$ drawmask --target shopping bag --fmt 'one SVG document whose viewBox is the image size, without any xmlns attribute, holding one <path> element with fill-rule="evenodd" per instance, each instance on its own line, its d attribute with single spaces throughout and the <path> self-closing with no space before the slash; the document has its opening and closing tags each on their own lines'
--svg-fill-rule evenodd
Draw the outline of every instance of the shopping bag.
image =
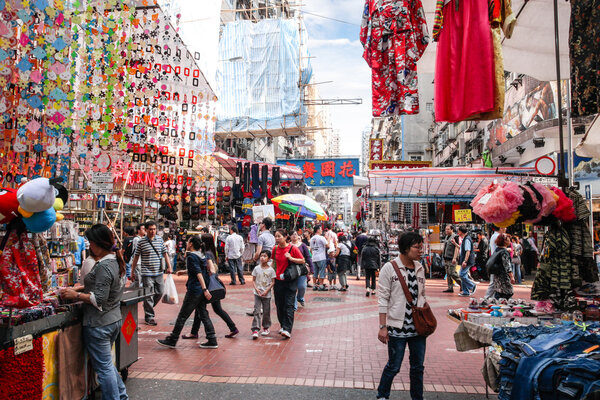
<svg viewBox="0 0 600 400">
<path fill-rule="evenodd" d="M 170 304 L 179 304 L 178 296 L 175 284 L 172 275 L 168 274 L 165 280 L 164 289 L 162 300 L 163 303 Z"/>
<path fill-rule="evenodd" d="M 217 274 L 212 274 L 209 278 L 209 282 L 207 288 L 211 295 L 210 303 L 212 303 L 224 299 L 226 294 L 226 290 L 224 285 L 220 279 L 219 279 Z"/>
</svg>

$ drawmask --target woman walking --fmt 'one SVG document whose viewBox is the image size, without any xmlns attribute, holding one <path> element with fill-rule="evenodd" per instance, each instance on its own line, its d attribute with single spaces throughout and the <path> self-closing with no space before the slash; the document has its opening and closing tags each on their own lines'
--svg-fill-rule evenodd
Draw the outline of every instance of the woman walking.
<svg viewBox="0 0 600 400">
<path fill-rule="evenodd" d="M 203 233 L 200 238 L 204 249 L 204 253 L 207 259 L 207 269 L 210 275 L 217 273 L 218 257 L 217 259 L 213 236 L 208 233 Z M 230 333 L 224 336 L 227 338 L 232 338 L 239 333 L 239 331 L 228 313 L 222 308 L 221 301 L 219 300 L 211 303 L 213 311 L 226 323 L 230 331 Z M 197 339 L 201 321 L 201 319 L 196 311 L 190 334 L 181 336 L 184 339 Z"/>
<path fill-rule="evenodd" d="M 120 251 L 114 246 L 114 237 L 111 231 L 106 225 L 96 224 L 85 233 L 90 245 L 90 249 L 95 256 L 96 262 L 89 273 L 85 275 L 83 286 L 76 289 L 68 288 L 61 290 L 60 294 L 63 299 L 79 301 L 83 302 L 83 338 L 85 347 L 90 357 L 92 365 L 98 377 L 98 381 L 102 394 L 102 399 L 119 400 L 124 400 L 128 399 L 125 386 L 118 371 L 113 363 L 111 349 L 119 334 L 122 321 L 120 303 L 126 280 L 126 266 Z"/>
<path fill-rule="evenodd" d="M 523 251 L 522 245 L 520 243 L 519 237 L 515 235 L 511 237 L 512 242 L 511 247 L 512 245 L 512 260 L 511 258 L 513 275 L 515 278 L 516 284 L 522 284 L 521 263 L 521 258 Z"/>
<path fill-rule="evenodd" d="M 494 278 L 490 285 L 490 289 L 491 297 L 498 299 L 507 299 L 511 298 L 514 292 L 512 285 L 515 283 L 510 254 L 507 248 L 511 244 L 506 234 L 500 234 L 496 239 L 495 243 L 497 247 L 494 254 L 490 258 L 486 267 L 493 270 Z"/>
<path fill-rule="evenodd" d="M 365 272 L 366 296 L 373 295 L 375 294 L 376 286 L 376 271 L 380 269 L 381 265 L 381 256 L 376 237 L 371 236 L 367 240 L 361 252 L 361 264 L 362 268 Z"/>
<path fill-rule="evenodd" d="M 304 308 L 305 304 L 305 300 L 304 297 L 306 292 L 308 279 L 313 272 L 312 258 L 309 247 L 303 242 L 297 232 L 293 232 L 291 236 L 291 242 L 295 247 L 299 249 L 307 264 L 310 273 L 306 276 L 300 276 L 298 279 L 298 287 L 294 306 L 294 310 L 297 310 L 297 306 L 299 302 Z"/>
<path fill-rule="evenodd" d="M 412 400 L 423 400 L 423 390 L 424 362 L 426 348 L 426 337 L 418 334 L 415 328 L 412 311 L 412 307 L 422 307 L 426 301 L 425 296 L 425 269 L 419 261 L 423 255 L 423 239 L 417 232 L 406 232 L 398 240 L 400 256 L 384 265 L 379 276 L 379 330 L 378 339 L 388 346 L 389 359 L 383 371 L 377 391 L 377 399 L 388 399 L 394 377 L 400 370 L 407 344 L 410 352 L 409 360 L 410 364 L 410 395 Z M 409 303 L 405 295 L 400 279 L 405 281 L 413 301 Z"/>
<path fill-rule="evenodd" d="M 347 291 L 348 289 L 347 278 L 346 273 L 350 270 L 352 263 L 352 254 L 353 244 L 346 235 L 341 235 L 338 239 L 338 247 L 336 253 L 336 265 L 338 278 L 340 285 L 340 291 Z"/>
<path fill-rule="evenodd" d="M 211 298 L 211 295 L 207 288 L 209 273 L 207 267 L 207 259 L 201 239 L 197 236 L 193 236 L 188 241 L 186 249 L 187 251 L 186 262 L 188 278 L 186 285 L 187 291 L 185 296 L 174 327 L 172 333 L 164 339 L 157 339 L 158 343 L 166 347 L 175 348 L 181 332 L 185 323 L 194 310 L 204 325 L 207 341 L 199 346 L 202 348 L 218 348 L 214 327 L 207 312 L 207 305 Z"/>
<path fill-rule="evenodd" d="M 273 260 L 276 272 L 276 279 L 274 289 L 275 302 L 277 310 L 277 315 L 281 328 L 279 332 L 286 339 L 290 339 L 294 320 L 294 303 L 298 286 L 298 279 L 287 281 L 284 280 L 284 273 L 290 263 L 301 264 L 306 261 L 297 247 L 287 242 L 288 236 L 286 229 L 278 229 L 274 235 L 276 244 L 273 250 Z"/>
</svg>

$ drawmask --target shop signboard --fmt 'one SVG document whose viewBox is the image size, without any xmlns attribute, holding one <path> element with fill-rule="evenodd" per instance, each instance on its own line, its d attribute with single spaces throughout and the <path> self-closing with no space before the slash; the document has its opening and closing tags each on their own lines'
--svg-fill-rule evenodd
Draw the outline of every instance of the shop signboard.
<svg viewBox="0 0 600 400">
<path fill-rule="evenodd" d="M 454 219 L 455 223 L 459 223 L 472 222 L 472 213 L 471 209 L 459 209 L 454 211 Z"/>
<path fill-rule="evenodd" d="M 358 158 L 333 158 L 331 159 L 306 159 L 278 160 L 277 165 L 295 166 L 299 167 L 303 172 L 306 185 L 310 187 L 353 187 L 353 177 L 360 175 L 359 167 L 360 163 Z"/>
<path fill-rule="evenodd" d="M 393 161 L 386 160 L 382 161 L 371 161 L 370 166 L 372 170 L 383 170 L 394 169 L 417 168 L 424 168 L 431 167 L 432 164 L 431 161 Z"/>
<path fill-rule="evenodd" d="M 379 138 L 374 138 L 370 139 L 370 155 L 369 159 L 371 162 L 374 161 L 381 161 L 383 158 L 383 139 Z"/>
<path fill-rule="evenodd" d="M 113 185 L 113 176 L 111 172 L 105 172 L 107 173 L 99 172 L 93 172 L 90 186 L 90 190 L 92 194 L 108 194 L 112 193 L 114 188 Z"/>
<path fill-rule="evenodd" d="M 274 206 L 271 204 L 267 205 L 259 206 L 254 206 L 252 207 L 252 211 L 253 221 L 256 223 L 260 223 L 264 218 L 269 217 L 273 220 L 275 219 L 275 215 Z"/>
</svg>

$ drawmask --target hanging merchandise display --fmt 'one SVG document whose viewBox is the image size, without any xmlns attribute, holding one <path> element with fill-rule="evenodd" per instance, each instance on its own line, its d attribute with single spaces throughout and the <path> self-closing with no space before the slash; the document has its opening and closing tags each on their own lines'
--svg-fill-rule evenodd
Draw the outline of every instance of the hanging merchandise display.
<svg viewBox="0 0 600 400">
<path fill-rule="evenodd" d="M 576 117 L 596 114 L 600 112 L 600 78 L 598 74 L 598 66 L 600 62 L 600 44 L 598 40 L 600 29 L 598 22 L 600 18 L 600 5 L 598 0 L 589 1 L 579 0 L 571 0 L 571 15 L 569 35 L 571 72 L 570 81 L 572 89 L 571 94 L 571 116 Z"/>
<path fill-rule="evenodd" d="M 510 38 L 516 21 L 511 9 L 510 0 L 479 2 L 445 1 L 441 0 L 436 3 L 436 12 L 433 36 L 438 43 L 436 59 L 435 80 L 435 115 L 437 121 L 457 122 L 465 120 L 488 120 L 502 118 L 504 111 L 504 98 L 505 90 L 503 61 L 501 43 L 501 30 L 506 38 Z"/>
<path fill-rule="evenodd" d="M 373 116 L 377 117 L 382 116 L 406 114 L 417 114 L 419 110 L 417 62 L 423 54 L 429 42 L 429 35 L 423 8 L 420 0 L 366 0 L 362 20 L 360 32 L 360 40 L 364 48 L 363 56 L 372 71 L 372 92 Z"/>
</svg>

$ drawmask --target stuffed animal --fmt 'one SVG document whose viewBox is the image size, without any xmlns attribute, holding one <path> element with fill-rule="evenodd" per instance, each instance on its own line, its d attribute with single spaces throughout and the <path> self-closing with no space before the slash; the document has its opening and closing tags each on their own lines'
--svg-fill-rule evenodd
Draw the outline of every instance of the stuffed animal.
<svg viewBox="0 0 600 400">
<path fill-rule="evenodd" d="M 8 223 L 18 216 L 19 216 L 18 210 L 19 206 L 19 203 L 17 199 L 17 190 L 8 188 L 0 188 L 0 224 L 4 224 Z"/>
<path fill-rule="evenodd" d="M 26 218 L 31 217 L 33 213 L 41 212 L 53 207 L 56 199 L 55 191 L 48 178 L 37 178 L 23 184 L 17 191 L 17 197 L 19 204 L 19 212 Z"/>
</svg>

